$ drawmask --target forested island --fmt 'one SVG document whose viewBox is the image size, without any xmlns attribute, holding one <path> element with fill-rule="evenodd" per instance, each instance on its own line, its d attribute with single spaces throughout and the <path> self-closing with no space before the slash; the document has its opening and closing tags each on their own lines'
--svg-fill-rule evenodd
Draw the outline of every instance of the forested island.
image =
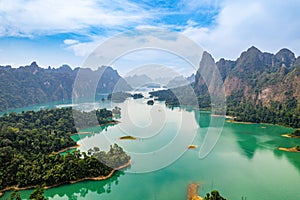
<svg viewBox="0 0 300 200">
<path fill-rule="evenodd" d="M 110 93 L 107 98 L 109 100 L 110 100 L 114 102 L 124 102 L 127 98 L 132 97 L 134 99 L 139 99 L 144 97 L 141 93 L 129 94 L 131 93 L 124 92 L 120 91 L 122 92 L 118 92 Z"/>
<path fill-rule="evenodd" d="M 86 127 L 91 125 L 89 118 L 95 114 L 99 124 L 104 124 L 113 122 L 112 118 L 112 112 L 106 109 L 101 109 L 90 112 L 83 112 L 75 110 L 71 108 L 62 108 L 60 109 L 41 110 L 36 112 L 30 111 L 19 113 L 11 113 L 0 117 L 0 194 L 10 190 L 19 190 L 33 188 L 40 186 L 47 188 L 66 183 L 72 183 L 85 180 L 97 180 L 107 178 L 111 176 L 115 169 L 129 165 L 130 157 L 125 153 L 123 149 L 116 144 L 112 146 L 108 152 L 105 152 L 96 147 L 87 153 L 76 150 L 71 153 L 67 152 L 65 156 L 54 152 L 77 145 L 75 141 L 72 140 L 70 136 L 77 133 L 75 126 L 73 115 L 78 115 L 82 117 L 81 123 L 75 125 L 82 127 Z"/>
</svg>

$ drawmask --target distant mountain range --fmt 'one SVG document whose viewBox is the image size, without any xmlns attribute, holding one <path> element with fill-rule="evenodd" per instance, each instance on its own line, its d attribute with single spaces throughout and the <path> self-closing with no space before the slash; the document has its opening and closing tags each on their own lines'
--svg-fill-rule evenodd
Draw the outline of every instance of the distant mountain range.
<svg viewBox="0 0 300 200">
<path fill-rule="evenodd" d="M 84 74 L 86 81 L 81 84 L 87 91 L 92 79 L 96 80 L 99 79 L 101 73 L 102 75 L 97 86 L 96 93 L 110 93 L 114 90 L 118 84 L 118 91 L 126 91 L 132 89 L 118 73 L 118 72 L 110 67 L 103 66 L 94 71 L 87 68 L 77 68 L 73 70 L 67 65 L 64 65 L 57 69 L 50 68 L 46 69 L 39 67 L 36 62 L 34 62 L 27 66 L 17 68 L 13 68 L 10 66 L 0 66 L 0 110 L 5 110 L 9 108 L 14 108 L 56 101 L 66 101 L 71 99 L 72 97 L 73 86 L 78 72 L 80 71 L 80 74 Z M 82 93 L 80 97 L 85 97 Z"/>
<path fill-rule="evenodd" d="M 186 85 L 194 81 L 194 75 L 188 76 L 190 77 L 185 77 L 179 73 L 175 70 L 175 67 L 170 67 L 162 65 L 157 65 L 153 64 L 153 65 L 149 64 L 151 65 L 147 65 L 139 67 L 127 73 L 124 77 L 127 82 L 134 88 L 141 87 L 146 84 L 158 84 L 162 86 L 166 86 L 169 88 L 177 87 L 179 86 Z"/>
<path fill-rule="evenodd" d="M 138 88 L 150 83 L 153 83 L 153 80 L 148 76 L 144 74 L 139 75 L 135 74 L 135 75 L 125 77 L 125 79 L 130 86 L 134 88 Z"/>
<path fill-rule="evenodd" d="M 169 77 L 163 78 L 164 77 L 154 79 L 154 80 L 151 78 L 146 74 L 139 74 L 141 75 L 133 74 L 135 75 L 125 77 L 125 79 L 130 86 L 134 88 L 137 88 L 142 87 L 151 84 L 157 84 L 162 86 L 166 86 L 168 88 L 173 88 L 190 84 L 190 83 L 194 82 L 195 78 L 195 75 L 193 74 L 190 76 L 189 77 L 179 76 L 176 74 L 177 75 L 173 77 Z"/>
</svg>

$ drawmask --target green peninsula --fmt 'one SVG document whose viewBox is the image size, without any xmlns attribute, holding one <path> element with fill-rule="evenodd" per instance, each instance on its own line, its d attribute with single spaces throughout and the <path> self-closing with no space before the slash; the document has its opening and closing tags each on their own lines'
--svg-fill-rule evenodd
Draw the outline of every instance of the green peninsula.
<svg viewBox="0 0 300 200">
<path fill-rule="evenodd" d="M 130 164 L 130 157 L 117 145 L 112 146 L 108 152 L 101 151 L 97 148 L 88 154 L 76 150 L 71 153 L 67 152 L 66 155 L 57 154 L 60 150 L 78 145 L 69 137 L 73 134 L 77 133 L 74 122 L 73 115 L 79 115 L 87 117 L 79 125 L 83 127 L 91 124 L 87 122 L 89 116 L 96 114 L 99 123 L 109 123 L 112 121 L 109 117 L 112 112 L 104 109 L 88 112 L 75 111 L 70 108 L 60 108 L 62 109 L 41 110 L 37 112 L 31 111 L 19 113 L 13 113 L 0 117 L 0 194 L 10 190 L 22 190 L 42 186 L 46 188 L 54 187 L 63 184 L 87 180 L 100 180 L 108 178 L 112 175 L 114 171 Z"/>
</svg>

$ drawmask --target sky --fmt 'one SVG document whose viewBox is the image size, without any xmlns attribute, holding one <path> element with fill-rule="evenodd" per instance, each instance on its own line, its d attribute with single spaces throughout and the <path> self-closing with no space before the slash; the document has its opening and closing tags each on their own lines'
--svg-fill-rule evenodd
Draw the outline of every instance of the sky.
<svg viewBox="0 0 300 200">
<path fill-rule="evenodd" d="M 236 59 L 240 54 L 251 46 L 255 46 L 263 51 L 275 53 L 282 48 L 289 48 L 298 56 L 300 52 L 300 0 L 294 0 L 171 0 L 65 0 L 61 1 L 53 0 L 0 0 L 0 65 L 10 65 L 14 67 L 27 65 L 35 61 L 42 67 L 58 67 L 64 64 L 68 64 L 73 68 L 82 66 L 89 55 L 102 43 L 123 32 L 146 28 L 160 28 L 181 34 L 195 42 L 202 48 L 210 53 L 217 60 L 221 58 L 230 59 Z M 130 66 L 124 62 L 123 64 Z"/>
</svg>

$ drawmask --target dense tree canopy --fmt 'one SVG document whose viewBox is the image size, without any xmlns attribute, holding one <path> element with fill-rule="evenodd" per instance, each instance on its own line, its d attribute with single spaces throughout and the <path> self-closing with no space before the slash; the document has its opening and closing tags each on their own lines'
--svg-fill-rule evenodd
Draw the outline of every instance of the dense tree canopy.
<svg viewBox="0 0 300 200">
<path fill-rule="evenodd" d="M 74 181 L 88 177 L 107 176 L 114 168 L 129 162 L 130 157 L 126 155 L 122 148 L 116 145 L 112 146 L 109 152 L 97 151 L 91 152 L 89 156 L 85 152 L 74 151 L 65 155 L 54 153 L 62 149 L 76 145 L 70 136 L 77 132 L 73 118 L 73 113 L 84 116 L 80 126 L 84 127 L 91 124 L 85 122 L 90 120 L 88 119 L 93 117 L 97 119 L 99 123 L 107 123 L 111 122 L 112 112 L 106 109 L 102 109 L 90 112 L 82 112 L 73 110 L 70 108 L 60 108 L 62 109 L 41 110 L 37 112 L 31 111 L 19 113 L 11 113 L 0 118 L 0 191 L 5 188 L 10 186 L 25 187 L 29 186 L 46 185 L 46 186 Z M 102 163 L 100 159 L 104 159 Z"/>
<path fill-rule="evenodd" d="M 235 94 L 235 96 L 230 96 L 227 100 L 227 114 L 236 117 L 236 121 L 242 121 L 258 123 L 269 123 L 283 125 L 292 127 L 296 128 L 300 128 L 300 108 L 296 106 L 298 103 L 296 99 L 292 98 L 284 103 L 276 102 L 272 102 L 270 106 L 263 106 L 262 103 L 255 105 L 249 102 L 239 100 L 239 94 Z M 171 106 L 180 106 L 180 104 L 177 97 L 173 94 L 171 90 L 166 90 L 162 91 L 158 91 L 149 93 L 154 96 L 158 97 L 158 100 L 165 101 L 166 105 Z M 203 95 L 198 97 L 198 103 L 200 109 L 210 109 L 211 107 L 210 97 Z M 182 96 L 180 98 L 184 99 L 186 97 Z M 186 100 L 185 103 L 190 101 Z"/>
</svg>

